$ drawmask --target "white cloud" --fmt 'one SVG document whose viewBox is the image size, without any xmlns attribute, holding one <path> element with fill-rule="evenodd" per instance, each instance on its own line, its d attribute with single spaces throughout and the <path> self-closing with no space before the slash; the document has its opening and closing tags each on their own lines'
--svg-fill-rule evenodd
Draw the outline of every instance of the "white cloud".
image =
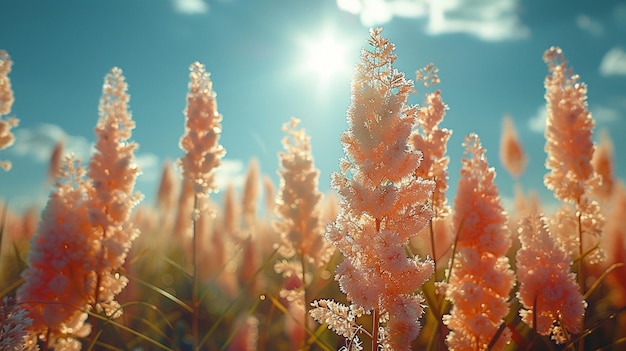
<svg viewBox="0 0 626 351">
<path fill-rule="evenodd" d="M 150 153 L 139 153 L 135 155 L 135 160 L 138 166 L 142 173 L 138 180 L 145 182 L 152 182 L 156 181 L 158 177 L 160 172 L 158 167 L 160 161 L 158 157 L 154 154 Z"/>
<path fill-rule="evenodd" d="M 216 173 L 215 182 L 218 189 L 221 190 L 225 189 L 228 185 L 232 183 L 236 187 L 240 187 L 244 184 L 246 173 L 244 162 L 240 160 L 234 159 L 222 159 L 220 167 L 217 169 Z"/>
<path fill-rule="evenodd" d="M 581 29 L 595 36 L 600 36 L 604 34 L 605 28 L 601 22 L 586 15 L 582 14 L 576 17 L 576 25 Z"/>
<path fill-rule="evenodd" d="M 474 1 L 450 0 L 440 1 L 432 0 L 430 9 L 429 20 L 427 31 L 432 34 L 457 33 L 468 33 L 486 41 L 496 41 L 525 38 L 530 34 L 528 28 L 522 25 L 517 15 L 518 0 L 502 0 L 492 1 L 488 0 Z"/>
<path fill-rule="evenodd" d="M 536 114 L 528 119 L 528 128 L 532 131 L 538 133 L 543 133 L 545 129 L 547 113 L 546 106 L 542 104 L 537 110 Z"/>
<path fill-rule="evenodd" d="M 209 10 L 209 5 L 203 0 L 173 0 L 173 4 L 175 11 L 186 15 L 203 14 L 207 13 Z"/>
<path fill-rule="evenodd" d="M 599 68 L 600 74 L 604 76 L 619 75 L 626 75 L 626 52 L 622 48 L 618 47 L 614 47 L 607 52 L 604 56 L 601 63 Z"/>
<path fill-rule="evenodd" d="M 41 124 L 32 128 L 20 128 L 15 131 L 16 142 L 9 150 L 14 154 L 21 157 L 30 158 L 40 163 L 48 162 L 54 148 L 59 141 L 63 142 L 65 152 L 72 152 L 78 157 L 84 159 L 91 154 L 92 144 L 84 137 L 68 135 L 63 129 L 56 125 L 52 124 Z"/>
<path fill-rule="evenodd" d="M 429 34 L 436 35 L 451 33 L 466 33 L 487 41 L 495 41 L 524 38 L 530 34 L 528 28 L 522 25 L 517 15 L 518 0 L 364 0 L 337 0 L 337 4 L 340 9 L 354 14 L 359 14 L 363 25 L 369 27 L 379 25 L 389 21 L 394 17 L 424 18 L 428 20 L 426 29 Z"/>
</svg>

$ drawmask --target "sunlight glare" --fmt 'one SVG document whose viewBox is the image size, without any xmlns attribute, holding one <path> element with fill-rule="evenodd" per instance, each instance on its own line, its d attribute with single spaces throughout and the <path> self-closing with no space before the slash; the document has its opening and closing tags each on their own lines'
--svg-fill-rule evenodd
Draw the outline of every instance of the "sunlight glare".
<svg viewBox="0 0 626 351">
<path fill-rule="evenodd" d="M 329 32 L 317 37 L 303 40 L 304 69 L 310 74 L 314 75 L 323 85 L 328 83 L 334 77 L 340 75 L 344 77 L 350 75 L 352 70 L 348 58 L 348 45 Z"/>
</svg>

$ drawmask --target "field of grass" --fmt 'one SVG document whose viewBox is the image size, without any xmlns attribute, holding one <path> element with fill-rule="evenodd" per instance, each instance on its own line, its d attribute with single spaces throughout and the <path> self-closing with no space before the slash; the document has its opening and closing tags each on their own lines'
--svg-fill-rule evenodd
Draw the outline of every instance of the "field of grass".
<svg viewBox="0 0 626 351">
<path fill-rule="evenodd" d="M 586 105 L 587 86 L 572 72 L 560 48 L 546 49 L 546 185 L 560 202 L 558 210 L 544 209 L 536 195 L 519 190 L 512 207 L 505 211 L 488 158 L 499 156 L 509 173 L 498 177 L 519 177 L 524 171 L 526 157 L 511 120 L 504 121 L 500 153 L 486 153 L 477 134 L 467 135 L 463 160 L 450 160 L 445 153 L 451 130 L 440 126 L 447 108 L 434 64 L 421 69 L 413 81 L 394 68 L 394 45 L 373 28 L 352 80 L 352 100 L 347 112 L 348 128 L 340 139 L 346 153 L 331 181 L 332 193 L 322 194 L 318 189 L 319 176 L 309 138 L 295 118 L 285 123 L 278 185 L 260 174 L 258 162 L 251 159 L 242 192 L 229 185 L 217 203 L 211 196 L 216 190 L 214 178 L 225 151 L 218 140 L 223 131 L 212 84 L 202 63 L 191 64 L 181 159 L 163 167 L 156 205 L 146 204 L 133 188 L 140 171 L 134 162 L 133 123 L 130 115 L 127 88 L 122 71 L 115 67 L 105 76 L 94 153 L 86 163 L 56 151 L 50 162 L 50 178 L 56 183 L 44 210 L 16 213 L 4 204 L 0 221 L 0 350 L 577 350 L 619 350 L 626 346 L 626 186 L 613 176 L 613 149 L 607 136 L 597 145 L 592 142 L 594 121 Z M 0 117 L 9 114 L 13 96 L 9 77 L 11 61 L 7 53 L 0 50 Z M 448 162 L 462 162 L 457 193 L 447 199 Z M 11 147 L 16 119 L 0 118 L 0 148 Z M 414 83 L 428 90 L 420 107 L 406 103 L 410 94 L 415 94 Z"/>
</svg>

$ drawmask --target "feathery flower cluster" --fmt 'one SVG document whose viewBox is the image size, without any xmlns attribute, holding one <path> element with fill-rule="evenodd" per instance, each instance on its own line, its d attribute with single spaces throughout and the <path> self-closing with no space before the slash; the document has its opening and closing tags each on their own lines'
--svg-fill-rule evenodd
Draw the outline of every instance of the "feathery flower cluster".
<svg viewBox="0 0 626 351">
<path fill-rule="evenodd" d="M 577 250 L 578 256 L 585 255 L 590 262 L 594 263 L 604 260 L 605 252 L 596 245 L 600 238 L 604 221 L 598 203 L 589 197 L 592 191 L 602 185 L 602 179 L 595 173 L 592 161 L 595 148 L 592 139 L 593 119 L 587 108 L 586 96 L 587 88 L 585 84 L 579 82 L 580 77 L 572 72 L 560 48 L 552 47 L 544 53 L 544 60 L 548 66 L 550 73 L 545 80 L 547 108 L 546 143 L 545 150 L 547 154 L 546 167 L 550 172 L 544 178 L 545 184 L 560 200 L 577 205 L 575 213 L 567 207 L 560 209 L 555 218 L 553 231 L 572 254 Z M 590 256 L 584 251 L 593 250 Z"/>
<path fill-rule="evenodd" d="M 129 95 L 127 93 L 127 86 L 121 69 L 115 67 L 106 75 L 99 107 L 100 118 L 95 129 L 96 137 L 95 151 L 90 160 L 87 177 L 91 180 L 89 211 L 90 222 L 101 238 L 100 261 L 98 267 L 98 280 L 95 293 L 95 305 L 98 310 L 102 309 L 107 316 L 120 316 L 121 308 L 114 298 L 126 285 L 129 280 L 117 272 L 123 264 L 134 240 L 139 234 L 131 220 L 131 211 L 141 200 L 143 196 L 132 191 L 140 171 L 134 159 L 134 151 L 139 145 L 128 141 L 135 126 L 128 108 Z"/>
<path fill-rule="evenodd" d="M 542 335 L 550 335 L 558 343 L 564 343 L 569 333 L 579 333 L 582 319 L 585 313 L 586 303 L 576 282 L 576 274 L 570 273 L 571 259 L 559 244 L 551 237 L 545 217 L 538 215 L 531 215 L 521 221 L 519 230 L 520 250 L 516 253 L 517 267 L 517 275 L 520 285 L 517 297 L 524 307 L 519 313 L 523 321 Z"/>
<path fill-rule="evenodd" d="M 432 207 L 435 218 L 441 218 L 447 216 L 450 211 L 447 201 L 446 192 L 448 188 L 448 170 L 449 158 L 446 154 L 447 150 L 447 142 L 452 134 L 451 130 L 444 128 L 440 128 L 439 125 L 443 120 L 445 112 L 448 108 L 441 98 L 441 91 L 437 90 L 426 95 L 426 99 L 425 106 L 421 107 L 418 113 L 417 118 L 419 130 L 414 131 L 411 136 L 411 142 L 415 150 L 420 150 L 423 154 L 423 158 L 420 165 L 416 170 L 416 175 L 425 179 L 433 180 L 435 183 L 435 190 L 433 194 Z M 439 83 L 439 79 L 436 74 L 437 70 L 433 65 L 429 65 L 422 70 L 418 71 L 418 79 L 423 78 L 424 84 L 428 84 L 426 79 L 430 78 L 431 82 Z"/>
<path fill-rule="evenodd" d="M 341 174 L 333 174 L 331 184 L 340 196 L 340 211 L 336 219 L 327 229 L 327 238 L 338 248 L 345 258 L 337 269 L 335 278 L 351 303 L 373 314 L 372 345 L 398 350 L 409 350 L 411 341 L 418 335 L 420 329 L 419 318 L 423 314 L 422 297 L 415 293 L 433 273 L 432 260 L 421 261 L 419 257 L 408 257 L 404 247 L 409 238 L 423 229 L 431 218 L 432 212 L 428 205 L 435 183 L 414 175 L 422 157 L 422 153 L 409 147 L 408 142 L 411 132 L 417 121 L 417 107 L 407 105 L 408 96 L 413 88 L 413 82 L 407 80 L 392 65 L 396 57 L 393 53 L 394 46 L 380 35 L 382 29 L 372 29 L 369 40 L 372 50 L 362 50 L 362 62 L 357 65 L 352 81 L 352 99 L 347 115 L 349 130 L 343 133 L 341 139 L 347 157 L 340 162 Z M 320 322 L 327 320 L 324 316 L 333 312 L 320 305 L 312 315 Z M 334 330 L 345 336 L 346 331 Z"/>
<path fill-rule="evenodd" d="M 612 141 L 611 141 L 607 131 L 604 129 L 600 135 L 600 141 L 593 155 L 592 163 L 594 170 L 601 178 L 601 184 L 593 189 L 594 194 L 599 197 L 605 199 L 609 197 L 613 192 L 615 181 L 614 176 L 613 153 L 614 153 Z"/>
<path fill-rule="evenodd" d="M 303 129 L 296 129 L 299 123 L 298 119 L 292 118 L 289 124 L 283 125 L 283 130 L 291 136 L 283 138 L 283 145 L 286 152 L 279 153 L 279 159 L 281 167 L 278 172 L 280 176 L 280 187 L 277 195 L 275 210 L 280 219 L 274 223 L 274 227 L 281 235 L 281 243 L 278 252 L 285 258 L 290 258 L 296 255 L 308 262 L 312 263 L 317 267 L 321 267 L 328 261 L 331 250 L 323 235 L 324 230 L 321 225 L 319 204 L 322 196 L 318 189 L 319 170 L 315 168 L 310 145 L 310 138 Z"/>
<path fill-rule="evenodd" d="M 13 298 L 4 297 L 0 306 L 0 350 L 15 351 L 25 351 L 38 350 L 37 345 L 29 337 L 28 329 L 32 323 L 32 319 L 27 316 L 27 312 L 18 306 Z"/>
<path fill-rule="evenodd" d="M 14 143 L 14 137 L 11 131 L 12 128 L 18 126 L 19 120 L 15 118 L 2 119 L 2 115 L 7 115 L 11 110 L 14 99 L 10 79 L 7 77 L 11 70 L 12 62 L 7 52 L 3 50 L 0 50 L 0 150 L 4 149 L 10 146 Z M 11 163 L 7 161 L 0 162 L 0 167 L 7 171 L 11 169 Z"/>
<path fill-rule="evenodd" d="M 28 266 L 22 274 L 24 282 L 17 291 L 17 300 L 28 313 L 28 317 L 33 320 L 30 330 L 36 334 L 49 336 L 45 343 L 51 346 L 66 335 L 74 342 L 71 336 L 85 336 L 90 333 L 89 326 L 83 323 L 87 316 L 85 312 L 93 301 L 97 277 L 99 254 L 101 247 L 101 235 L 95 230 L 90 222 L 89 209 L 89 184 L 85 177 L 85 172 L 78 162 L 68 157 L 63 164 L 55 187 L 41 216 L 41 221 L 38 229 L 32 240 L 27 260 Z"/>
<path fill-rule="evenodd" d="M 96 151 L 91 158 L 88 173 L 71 157 L 66 158 L 57 179 L 55 188 L 42 215 L 40 226 L 32 242 L 28 258 L 29 267 L 22 273 L 25 283 L 18 289 L 17 298 L 24 306 L 33 322 L 31 329 L 38 334 L 49 335 L 47 345 L 62 344 L 69 348 L 80 348 L 79 342 L 72 337 L 86 337 L 90 332 L 90 326 L 83 324 L 87 316 L 86 311 L 93 308 L 111 318 L 119 317 L 123 311 L 114 298 L 126 285 L 128 280 L 117 272 L 124 262 L 133 240 L 137 237 L 138 233 L 131 221 L 131 210 L 141 199 L 141 195 L 132 191 L 139 171 L 132 154 L 137 144 L 127 142 L 134 125 L 127 110 L 128 96 L 126 92 L 127 87 L 120 68 L 113 68 L 105 78 L 100 106 L 100 117 L 96 129 Z"/>
<path fill-rule="evenodd" d="M 185 112 L 186 118 L 185 133 L 180 141 L 180 147 L 186 153 L 179 161 L 184 177 L 193 184 L 194 193 L 202 196 L 207 195 L 209 191 L 215 191 L 214 181 L 215 171 L 220 164 L 225 152 L 224 148 L 218 143 L 221 132 L 221 123 L 222 117 L 217 110 L 216 95 L 212 88 L 212 83 L 204 65 L 196 61 L 190 67 L 190 77 L 189 90 L 187 96 L 187 106 Z"/>
<path fill-rule="evenodd" d="M 315 168 L 311 152 L 310 139 L 303 129 L 296 129 L 300 121 L 293 117 L 288 124 L 283 124 L 283 130 L 289 135 L 283 139 L 284 152 L 279 153 L 279 160 L 281 167 L 278 172 L 280 176 L 280 186 L 276 199 L 275 210 L 280 220 L 273 222 L 275 230 L 281 235 L 281 242 L 278 248 L 279 254 L 283 257 L 274 267 L 276 272 L 285 278 L 285 284 L 280 292 L 280 296 L 287 299 L 290 309 L 302 324 L 306 326 L 306 290 L 311 279 L 310 272 L 325 265 L 331 257 L 334 248 L 323 236 L 324 230 L 320 216 L 320 201 L 322 196 L 318 189 L 319 170 Z M 300 341 L 292 340 L 292 347 L 299 347 Z M 304 336 L 304 333 L 289 334 Z"/>
<path fill-rule="evenodd" d="M 451 350 L 485 350 L 495 336 L 509 310 L 508 297 L 514 283 L 514 278 L 506 254 L 511 244 L 511 240 L 507 232 L 507 217 L 500 200 L 498 190 L 494 182 L 495 170 L 489 167 L 485 154 L 485 150 L 476 134 L 470 134 L 463 144 L 469 157 L 463 160 L 457 194 L 454 204 L 453 229 L 457 236 L 456 243 L 456 251 L 450 271 L 449 282 L 443 285 L 446 289 L 446 297 L 453 305 L 451 312 L 443 317 L 443 321 L 451 330 L 446 340 Z M 510 340 L 511 332 L 506 327 L 493 346 L 492 350 L 502 350 Z"/>
<path fill-rule="evenodd" d="M 516 179 L 522 175 L 527 164 L 527 158 L 516 131 L 515 126 L 511 117 L 507 115 L 503 119 L 502 132 L 500 142 L 500 160 L 507 171 Z"/>
<path fill-rule="evenodd" d="M 544 182 L 549 189 L 554 191 L 556 197 L 564 201 L 576 202 L 584 195 L 589 182 L 594 174 L 592 159 L 594 151 L 594 146 L 592 140 L 592 131 L 594 123 L 586 103 L 587 86 L 579 81 L 580 77 L 572 72 L 560 48 L 552 47 L 544 53 L 543 58 L 547 65 L 551 75 L 546 76 L 545 81 L 547 108 L 547 116 L 545 133 L 546 141 L 545 150 L 547 154 L 546 167 L 550 172 L 544 178 Z"/>
</svg>

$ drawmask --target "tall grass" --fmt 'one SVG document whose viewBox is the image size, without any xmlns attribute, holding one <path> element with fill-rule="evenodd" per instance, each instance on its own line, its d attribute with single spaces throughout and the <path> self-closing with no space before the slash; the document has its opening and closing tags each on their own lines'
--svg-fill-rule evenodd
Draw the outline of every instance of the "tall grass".
<svg viewBox="0 0 626 351">
<path fill-rule="evenodd" d="M 586 87 L 568 66 L 562 51 L 551 47 L 544 57 L 549 69 L 545 83 L 548 112 L 546 131 L 547 184 L 562 205 L 550 213 L 535 196 L 518 188 L 513 208 L 502 211 L 494 174 L 477 134 L 466 138 L 467 159 L 450 160 L 446 152 L 451 129 L 443 128 L 446 107 L 441 90 L 427 93 L 423 107 L 407 104 L 408 95 L 415 93 L 413 82 L 394 68 L 394 45 L 373 29 L 353 81 L 353 101 L 347 113 L 349 128 L 341 139 L 347 155 L 340 163 L 341 173 L 333 176 L 334 193 L 322 194 L 316 189 L 319 181 L 308 136 L 295 119 L 286 124 L 278 188 L 262 175 L 257 160 L 251 160 L 242 192 L 227 186 L 220 204 L 207 195 L 216 189 L 212 179 L 224 153 L 217 140 L 222 132 L 211 81 L 202 64 L 192 64 L 181 161 L 164 165 L 156 204 L 140 203 L 132 188 L 137 170 L 131 161 L 134 144 L 128 141 L 132 129 L 122 72 L 114 69 L 105 82 L 98 133 L 99 149 L 86 167 L 76 160 L 61 161 L 56 150 L 50 169 L 56 183 L 46 209 L 16 213 L 3 203 L 0 230 L 0 344 L 2 350 L 241 350 L 607 350 L 623 348 L 626 341 L 626 186 L 612 175 L 613 150 L 605 134 L 599 147 L 592 142 L 593 119 L 587 108 Z M 523 173 L 526 160 L 510 121 L 504 123 L 501 159 L 515 178 Z M 454 197 L 447 198 L 448 162 L 464 162 L 459 189 Z M 416 72 L 415 80 L 429 87 L 439 82 L 433 65 Z M 0 82 L 9 82 L 10 58 L 0 51 Z M 12 103 L 10 84 L 3 83 L 5 98 Z M 2 121 L 5 134 L 17 123 Z M 106 122 L 109 115 L 115 117 L 118 122 Z"/>
</svg>

